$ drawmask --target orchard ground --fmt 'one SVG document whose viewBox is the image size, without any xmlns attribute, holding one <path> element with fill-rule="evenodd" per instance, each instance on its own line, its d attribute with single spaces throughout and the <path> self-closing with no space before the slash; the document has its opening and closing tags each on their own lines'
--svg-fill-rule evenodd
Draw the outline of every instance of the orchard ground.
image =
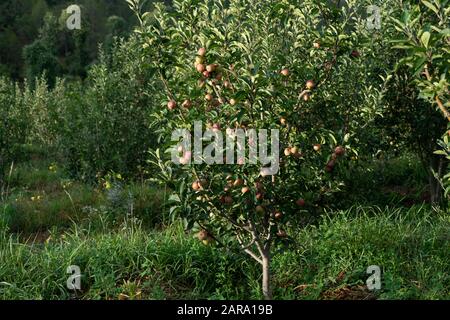
<svg viewBox="0 0 450 320">
<path fill-rule="evenodd" d="M 261 299 L 261 267 L 236 248 L 223 249 L 213 245 L 206 246 L 196 238 L 196 233 L 185 232 L 181 222 L 169 223 L 166 201 L 168 192 L 139 181 L 126 181 L 126 177 L 117 176 L 99 183 L 90 185 L 69 178 L 62 162 L 48 157 L 51 152 L 34 147 L 23 147 L 21 159 L 7 174 L 8 190 L 3 192 L 0 210 L 0 299 Z M 364 164 L 371 174 L 354 172 L 353 192 L 343 202 L 349 204 L 347 210 L 329 211 L 325 216 L 317 217 L 308 227 L 292 226 L 287 231 L 294 240 L 290 249 L 276 254 L 272 265 L 274 299 L 450 299 L 450 251 L 450 216 L 442 210 L 433 209 L 427 202 L 426 181 L 414 156 L 404 156 L 390 160 L 377 160 Z M 71 265 L 78 265 L 82 273 L 82 290 L 76 294 L 66 289 L 66 268 Z M 382 271 L 380 291 L 369 291 L 366 286 L 367 267 L 378 264 Z"/>
</svg>

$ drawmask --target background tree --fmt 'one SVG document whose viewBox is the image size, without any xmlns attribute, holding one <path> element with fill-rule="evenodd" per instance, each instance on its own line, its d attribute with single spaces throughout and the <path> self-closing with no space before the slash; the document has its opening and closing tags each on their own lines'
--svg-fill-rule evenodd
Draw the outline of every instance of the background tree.
<svg viewBox="0 0 450 320">
<path fill-rule="evenodd" d="M 124 0 L 82 0 L 77 3 L 82 7 L 82 19 L 83 29 L 69 32 L 63 23 L 55 29 L 47 29 L 45 33 L 47 37 L 56 37 L 56 42 L 52 43 L 56 46 L 57 51 L 52 53 L 60 63 L 59 73 L 82 78 L 86 76 L 86 67 L 97 59 L 98 49 L 99 44 L 110 40 L 111 31 L 107 21 L 109 17 L 114 16 L 122 18 L 125 25 L 113 31 L 122 35 L 127 32 L 136 21 Z M 38 72 L 45 65 L 49 68 L 48 63 L 51 59 L 50 55 L 44 58 L 32 68 L 25 64 L 25 59 L 22 53 L 25 46 L 32 45 L 34 41 L 38 40 L 44 35 L 39 31 L 47 24 L 45 17 L 48 13 L 59 18 L 72 3 L 68 0 L 61 1 L 45 0 L 5 0 L 0 3 L 0 72 L 12 77 L 17 80 L 21 80 L 33 73 Z M 35 43 L 36 48 L 28 52 L 31 56 L 33 51 L 39 51 L 43 44 Z M 152 1 L 147 3 L 150 7 Z"/>
<path fill-rule="evenodd" d="M 45 72 L 46 79 L 50 86 L 54 85 L 57 76 L 61 74 L 61 65 L 56 56 L 57 50 L 57 31 L 59 28 L 58 22 L 54 15 L 50 13 L 48 13 L 45 18 L 45 22 L 39 33 L 39 38 L 30 45 L 23 48 L 23 56 L 25 61 L 27 78 L 29 79 L 31 85 L 33 86 L 35 79 L 41 77 Z"/>
<path fill-rule="evenodd" d="M 437 147 L 436 131 L 445 131 L 445 122 L 436 118 L 436 113 L 423 109 L 419 110 L 416 108 L 434 108 L 442 114 L 444 119 L 450 120 L 450 114 L 448 110 L 450 106 L 449 76 L 450 72 L 450 39 L 449 18 L 450 8 L 447 0 L 443 1 L 438 0 L 428 1 L 423 0 L 418 3 L 414 1 L 406 1 L 402 7 L 402 14 L 399 19 L 392 17 L 391 20 L 399 33 L 393 41 L 395 45 L 394 48 L 405 50 L 406 56 L 399 61 L 399 73 L 404 75 L 397 79 L 397 89 L 400 85 L 401 92 L 415 90 L 406 86 L 410 83 L 415 85 L 419 93 L 418 96 L 414 91 L 408 95 L 414 97 L 405 112 L 414 116 L 408 116 L 409 120 L 414 117 L 416 126 L 422 134 L 415 143 L 411 140 L 411 144 L 420 150 L 421 158 L 430 172 L 430 184 L 431 202 L 437 203 L 442 201 L 442 187 L 440 181 L 448 165 L 447 159 L 432 153 Z M 408 75 L 403 72 L 402 66 L 408 66 Z M 396 108 L 405 108 L 405 104 L 396 104 Z M 423 99 L 426 103 L 419 102 L 418 98 Z"/>
</svg>

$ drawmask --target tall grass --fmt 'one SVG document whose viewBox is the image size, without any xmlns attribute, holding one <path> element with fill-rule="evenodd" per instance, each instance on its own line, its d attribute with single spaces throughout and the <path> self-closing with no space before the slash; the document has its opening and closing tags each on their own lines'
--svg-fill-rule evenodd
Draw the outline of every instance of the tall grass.
<svg viewBox="0 0 450 320">
<path fill-rule="evenodd" d="M 46 243 L 29 245 L 20 244 L 17 239 L 4 233 L 0 238 L 0 299 L 68 299 L 76 297 L 65 288 L 67 278 L 66 269 L 68 265 L 79 265 L 83 274 L 83 290 L 77 297 L 84 299 L 117 299 L 122 297 L 148 299 L 208 299 L 212 298 L 233 299 L 261 299 L 259 291 L 260 273 L 259 267 L 238 252 L 203 246 L 191 235 L 185 233 L 181 225 L 175 224 L 161 232 L 154 231 L 148 232 L 135 222 L 129 221 L 122 229 L 111 231 L 106 223 L 102 232 L 76 227 L 61 236 L 56 235 Z M 366 270 L 369 265 L 379 265 L 382 270 L 382 289 L 373 296 L 383 299 L 450 299 L 450 279 L 448 274 L 450 259 L 450 219 L 448 215 L 418 207 L 394 211 L 362 207 L 331 214 L 324 218 L 320 226 L 311 226 L 303 230 L 291 229 L 296 244 L 290 250 L 282 251 L 275 257 L 273 267 L 276 299 L 295 299 L 340 298 L 332 294 L 343 288 L 354 288 L 363 287 L 367 278 Z"/>
</svg>

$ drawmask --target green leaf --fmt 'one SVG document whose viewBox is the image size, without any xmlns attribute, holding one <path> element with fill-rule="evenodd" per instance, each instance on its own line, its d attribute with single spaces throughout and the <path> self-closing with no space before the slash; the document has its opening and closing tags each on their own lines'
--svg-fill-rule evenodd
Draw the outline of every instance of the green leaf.
<svg viewBox="0 0 450 320">
<path fill-rule="evenodd" d="M 168 200 L 170 201 L 177 202 L 181 202 L 181 200 L 177 194 L 172 194 L 169 198 Z"/>
<path fill-rule="evenodd" d="M 427 60 L 427 57 L 422 57 L 415 62 L 414 67 L 414 73 L 416 76 L 420 73 L 421 73 L 425 64 Z"/>
<path fill-rule="evenodd" d="M 346 135 L 345 133 L 344 139 L 344 143 L 348 143 L 348 142 L 350 138 L 350 134 L 348 132 Z"/>
<path fill-rule="evenodd" d="M 445 36 L 450 36 L 450 28 L 448 28 L 441 30 L 440 33 Z"/>
<path fill-rule="evenodd" d="M 430 32 L 426 31 L 422 34 L 421 39 L 422 44 L 426 47 L 424 48 L 428 48 L 429 41 L 431 36 Z"/>
<path fill-rule="evenodd" d="M 439 13 L 439 12 L 438 8 L 431 3 L 427 1 L 423 0 L 422 1 L 422 3 L 430 9 L 437 14 Z"/>
</svg>

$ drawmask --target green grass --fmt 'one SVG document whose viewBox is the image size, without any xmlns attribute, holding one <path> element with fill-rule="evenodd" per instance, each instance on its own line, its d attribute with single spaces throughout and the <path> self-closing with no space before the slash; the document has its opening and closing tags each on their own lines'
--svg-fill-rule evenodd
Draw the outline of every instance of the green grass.
<svg viewBox="0 0 450 320">
<path fill-rule="evenodd" d="M 182 228 L 176 224 L 162 231 L 148 232 L 132 221 L 125 227 L 112 232 L 106 225 L 102 232 L 77 228 L 61 236 L 57 235 L 45 244 L 23 245 L 12 236 L 4 234 L 0 239 L 0 299 L 69 299 L 72 295 L 65 289 L 67 265 L 78 265 L 82 269 L 84 290 L 80 298 L 87 299 L 117 299 L 121 293 L 133 298 L 154 299 L 260 299 L 260 268 L 245 256 L 237 252 L 226 252 L 221 249 L 203 246 L 191 235 L 186 235 Z M 448 272 L 450 268 L 450 219 L 448 215 L 419 208 L 395 211 L 359 208 L 325 217 L 319 226 L 311 226 L 303 230 L 292 230 L 297 246 L 277 255 L 273 262 L 275 297 L 279 299 L 304 299 L 345 298 L 338 294 L 342 288 L 357 288 L 363 286 L 368 276 L 365 272 L 369 265 L 378 265 L 383 269 L 382 288 L 375 296 L 381 299 L 450 299 L 450 280 Z"/>
<path fill-rule="evenodd" d="M 438 213 L 419 207 L 408 209 L 393 209 L 363 208 L 359 207 L 348 211 L 331 214 L 323 219 L 319 226 L 308 227 L 297 240 L 301 245 L 298 254 L 290 253 L 283 255 L 278 263 L 286 275 L 303 275 L 300 279 L 291 279 L 297 282 L 314 283 L 315 287 L 308 288 L 303 294 L 310 298 L 319 298 L 325 289 L 338 289 L 342 287 L 364 285 L 367 278 L 366 271 L 369 265 L 379 265 L 383 273 L 383 287 L 378 297 L 384 299 L 435 299 L 450 298 L 450 232 L 450 217 L 442 212 Z M 292 290 L 287 290 L 289 295 L 293 295 Z"/>
<path fill-rule="evenodd" d="M 164 206 L 165 192 L 141 182 L 115 181 L 107 191 L 100 185 L 90 185 L 71 179 L 64 169 L 40 150 L 30 149 L 14 167 L 7 179 L 8 188 L 1 194 L 0 219 L 0 299 L 118 299 L 125 297 L 132 299 L 261 299 L 260 267 L 236 248 L 226 251 L 220 248 L 203 246 L 192 234 L 187 234 L 178 223 L 167 225 Z M 430 205 L 422 204 L 420 193 L 424 190 L 426 181 L 417 162 L 409 156 L 387 161 L 377 161 L 362 169 L 349 170 L 350 180 L 348 198 L 341 199 L 340 206 L 362 204 L 343 211 L 331 211 L 314 224 L 304 228 L 293 226 L 288 230 L 294 241 L 291 248 L 279 248 L 272 265 L 275 299 L 450 299 L 450 217 L 448 213 L 432 209 Z M 75 296 L 66 289 L 66 267 L 77 264 L 82 269 L 82 292 Z M 378 292 L 369 292 L 365 286 L 367 266 L 378 265 L 382 270 L 382 289 Z M 411 201 L 405 207 L 404 198 L 395 188 L 409 189 L 407 196 Z"/>
<path fill-rule="evenodd" d="M 347 187 L 346 197 L 341 201 L 340 206 L 352 207 L 356 204 L 364 204 L 374 206 L 404 206 L 409 207 L 415 204 L 420 204 L 429 202 L 428 186 L 428 176 L 417 156 L 409 154 L 405 154 L 397 158 L 390 159 L 368 160 L 360 162 L 353 166 L 345 172 L 346 176 L 345 183 Z"/>
<path fill-rule="evenodd" d="M 161 211 L 164 194 L 157 189 L 144 183 L 132 183 L 122 186 L 117 193 L 111 196 L 112 192 L 97 186 L 86 184 L 70 179 L 64 169 L 48 159 L 42 159 L 39 153 L 29 160 L 15 164 L 10 174 L 6 178 L 8 192 L 1 196 L 2 203 L 0 207 L 0 220 L 7 224 L 10 231 L 27 235 L 48 230 L 53 228 L 64 229 L 70 226 L 74 222 L 81 223 L 85 222 L 90 223 L 98 216 L 98 212 L 108 211 L 109 219 L 121 222 L 125 215 L 131 214 L 140 219 L 147 225 L 154 225 L 162 222 Z"/>
</svg>

